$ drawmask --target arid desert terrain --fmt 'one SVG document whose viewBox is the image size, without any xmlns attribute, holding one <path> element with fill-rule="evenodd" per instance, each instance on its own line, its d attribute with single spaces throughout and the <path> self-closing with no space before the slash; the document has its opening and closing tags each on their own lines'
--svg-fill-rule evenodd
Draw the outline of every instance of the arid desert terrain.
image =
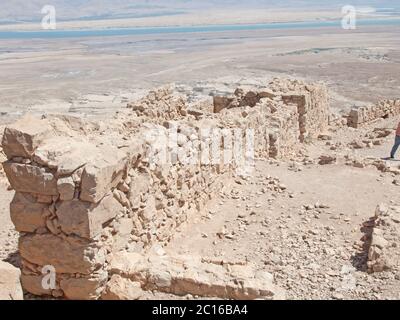
<svg viewBox="0 0 400 320">
<path fill-rule="evenodd" d="M 332 92 L 332 107 L 337 110 L 348 108 L 356 104 L 394 97 L 398 88 L 399 36 L 399 26 L 363 26 L 356 30 L 343 30 L 339 27 L 295 30 L 268 30 L 200 33 L 139 36 L 69 39 L 25 40 L 1 40 L 4 48 L 0 58 L 2 103 L 2 123 L 18 117 L 25 112 L 67 112 L 88 115 L 103 114 L 125 106 L 126 102 L 147 89 L 172 82 L 197 88 L 193 94 L 204 95 L 246 82 L 276 76 L 288 76 L 326 82 Z"/>
<path fill-rule="evenodd" d="M 188 299 L 208 297 L 219 299 L 400 299 L 400 161 L 388 159 L 400 117 L 400 24 L 382 25 L 377 24 L 344 31 L 339 27 L 293 28 L 160 34 L 101 37 L 23 39 L 0 39 L 0 138 L 4 135 L 0 160 L 5 163 L 0 172 L 0 259 L 21 269 L 25 299 Z M 256 129 L 256 141 L 262 140 L 263 147 L 256 151 L 253 170 L 250 175 L 237 174 L 232 163 L 218 168 L 202 164 L 195 168 L 180 163 L 168 168 L 152 166 L 145 152 L 156 144 L 147 139 L 146 130 L 165 130 L 179 127 L 178 146 L 195 146 L 196 134 L 204 127 Z M 57 272 L 57 286 L 49 290 L 39 286 L 42 266 L 54 265 Z M 173 89 L 156 89 L 168 85 Z"/>
</svg>

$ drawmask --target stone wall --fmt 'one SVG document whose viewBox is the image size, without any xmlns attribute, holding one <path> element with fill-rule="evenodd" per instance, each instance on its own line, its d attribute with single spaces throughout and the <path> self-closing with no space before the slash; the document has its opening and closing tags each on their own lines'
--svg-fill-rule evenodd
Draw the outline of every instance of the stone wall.
<svg viewBox="0 0 400 320">
<path fill-rule="evenodd" d="M 273 116 L 277 117 L 281 123 L 280 127 L 286 129 L 290 127 L 294 129 L 289 131 L 292 137 L 294 130 L 298 131 L 296 134 L 300 142 L 314 138 L 328 127 L 329 117 L 330 116 L 328 91 L 325 85 L 317 83 L 309 84 L 296 80 L 275 79 L 263 88 L 254 89 L 242 88 L 238 88 L 232 95 L 226 96 L 214 96 L 214 112 L 219 113 L 226 109 L 230 109 L 248 107 L 267 106 L 261 108 L 264 113 L 266 112 L 269 119 Z M 284 114 L 295 107 L 296 115 L 293 111 L 288 118 Z M 286 125 L 283 123 L 286 119 L 289 121 Z M 296 124 L 292 123 L 294 119 L 299 123 Z M 280 131 L 282 133 L 288 131 Z"/>
<path fill-rule="evenodd" d="M 267 158 L 280 159 L 289 157 L 298 150 L 300 135 L 300 129 L 298 120 L 299 116 L 296 105 L 290 104 L 285 105 L 280 101 L 268 99 L 262 99 L 253 107 L 248 106 L 237 108 L 223 109 L 219 114 L 224 127 L 231 128 L 250 128 L 254 130 L 254 145 L 256 154 L 260 157 Z"/>
<path fill-rule="evenodd" d="M 358 128 L 365 124 L 369 123 L 382 118 L 388 118 L 400 115 L 400 99 L 394 100 L 385 100 L 381 101 L 375 105 L 361 107 L 352 109 L 348 117 L 348 127 Z"/>
<path fill-rule="evenodd" d="M 118 146 L 106 139 L 101 144 L 79 135 L 70 137 L 71 131 L 55 133 L 50 127 L 56 128 L 56 124 L 46 120 L 29 120 L 29 125 L 37 123 L 37 131 L 28 131 L 24 125 L 25 119 L 6 130 L 3 143 L 9 160 L 4 163 L 4 169 L 12 187 L 16 192 L 10 207 L 11 218 L 20 234 L 19 249 L 22 259 L 22 285 L 28 291 L 37 295 L 50 294 L 57 297 L 64 296 L 69 299 L 98 298 L 108 278 L 107 262 L 114 252 L 123 250 L 142 252 L 156 242 L 166 242 L 174 235 L 174 230 L 187 220 L 190 216 L 199 212 L 210 196 L 222 188 L 225 168 L 214 166 L 181 165 L 180 160 L 169 166 L 151 166 L 146 157 L 147 142 L 139 135 L 133 137 L 133 142 L 124 147 Z M 41 287 L 42 268 L 49 265 L 57 270 L 57 286 L 49 292 Z M 158 131 L 166 128 L 156 126 Z"/>
<path fill-rule="evenodd" d="M 227 150 L 232 152 L 235 147 L 226 136 L 216 139 L 213 129 L 226 129 L 240 145 L 247 146 L 249 138 L 245 129 L 252 129 L 255 136 L 255 151 L 265 157 L 285 157 L 298 145 L 301 133 L 299 125 L 299 104 L 293 102 L 294 98 L 262 98 L 252 106 L 242 106 L 216 114 L 204 112 L 193 115 L 187 112 L 185 97 L 175 95 L 170 87 L 153 91 L 145 98 L 132 104 L 106 121 L 91 122 L 68 116 L 47 116 L 40 119 L 28 116 L 5 129 L 2 144 L 7 160 L 2 165 L 15 195 L 10 205 L 10 214 L 16 230 L 20 232 L 19 246 L 22 268 L 21 282 L 25 290 L 36 295 L 49 295 L 71 299 L 99 299 L 110 278 L 110 262 L 118 251 L 145 254 L 153 245 L 167 243 L 182 224 L 203 213 L 203 208 L 212 195 L 228 187 L 232 176 L 243 163 L 236 158 L 226 161 Z M 313 96 L 306 102 L 310 115 L 319 108 L 326 112 L 325 100 L 320 101 Z M 52 268 L 56 271 L 56 284 L 50 288 L 43 286 L 43 273 Z M 239 150 L 245 161 L 254 161 L 254 155 L 244 147 Z M 322 123 L 316 124 L 310 130 L 325 126 L 325 118 L 320 116 Z"/>
</svg>

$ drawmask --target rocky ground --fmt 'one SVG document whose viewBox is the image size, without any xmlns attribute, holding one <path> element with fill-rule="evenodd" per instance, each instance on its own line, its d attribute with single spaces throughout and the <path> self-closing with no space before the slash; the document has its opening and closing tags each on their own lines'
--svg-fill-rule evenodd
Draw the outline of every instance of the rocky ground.
<svg viewBox="0 0 400 320">
<path fill-rule="evenodd" d="M 396 261 L 382 272 L 369 273 L 367 262 L 376 207 L 381 203 L 394 212 L 400 212 L 400 203 L 398 199 L 400 162 L 381 160 L 390 150 L 393 140 L 393 129 L 397 119 L 383 119 L 360 129 L 354 129 L 345 127 L 332 129 L 321 136 L 319 140 L 306 145 L 302 155 L 285 162 L 258 160 L 251 176 L 236 178 L 232 189 L 221 190 L 219 194 L 208 206 L 203 217 L 183 228 L 165 250 L 170 254 L 195 254 L 220 259 L 250 261 L 274 275 L 276 284 L 287 290 L 287 299 L 400 299 L 400 269 L 398 264 L 400 237 L 397 231 L 399 220 L 389 218 L 383 221 L 387 231 L 385 246 L 390 248 L 390 260 Z M 12 197 L 12 192 L 7 190 L 7 182 L 1 174 L 0 193 L 0 259 L 18 266 L 17 237 L 9 217 L 8 205 Z M 141 299 L 164 299 L 177 298 L 170 295 L 146 293 Z M 376 160 L 382 165 L 369 165 Z"/>
<path fill-rule="evenodd" d="M 346 128 L 329 135 L 330 143 L 320 141 L 308 147 L 308 157 L 288 162 L 258 161 L 253 175 L 247 179 L 237 179 L 234 189 L 229 192 L 222 191 L 209 207 L 207 215 L 182 233 L 168 247 L 166 251 L 197 254 L 255 262 L 260 268 L 264 268 L 273 274 L 277 284 L 286 289 L 289 299 L 400 299 L 400 274 L 399 265 L 394 265 L 391 270 L 380 273 L 368 273 L 367 268 L 369 232 L 368 226 L 378 204 L 385 203 L 394 209 L 398 208 L 398 187 L 395 183 L 397 174 L 380 172 L 374 167 L 357 168 L 352 165 L 341 164 L 319 165 L 319 155 L 324 154 L 339 158 L 345 155 L 363 157 L 384 157 L 391 146 L 393 134 L 381 140 L 380 145 L 364 149 L 355 149 L 346 146 L 348 140 L 364 137 L 365 132 L 374 132 L 374 128 L 393 127 L 393 121 L 381 121 L 358 131 Z M 390 245 L 397 249 L 399 234 L 393 234 Z M 345 146 L 332 149 L 328 146 L 340 143 Z M 398 168 L 397 162 L 387 164 Z M 395 248 L 394 255 L 399 255 L 399 251 Z"/>
<path fill-rule="evenodd" d="M 308 147 L 308 156 L 287 163 L 258 161 L 253 176 L 248 179 L 237 179 L 234 191 L 226 193 L 221 191 L 219 198 L 211 204 L 207 216 L 184 232 L 169 246 L 169 250 L 204 254 L 227 257 L 235 257 L 254 262 L 274 274 L 277 283 L 288 291 L 288 299 L 400 299 L 399 283 L 400 279 L 399 266 L 395 264 L 390 271 L 371 274 L 367 272 L 368 246 L 368 223 L 375 214 L 377 204 L 384 203 L 396 209 L 399 204 L 396 173 L 383 173 L 372 167 L 359 168 L 346 164 L 320 165 L 319 155 L 328 155 L 335 158 L 357 156 L 362 163 L 364 157 L 384 157 L 391 146 L 393 134 L 383 139 L 378 146 L 355 150 L 351 147 L 328 147 L 340 143 L 347 146 L 347 140 L 364 137 L 365 132 L 374 132 L 374 128 L 393 127 L 393 121 L 381 121 L 358 131 L 346 128 L 322 138 L 332 140 L 318 142 Z M 397 248 L 400 235 L 395 234 L 390 245 Z M 387 163 L 392 167 L 398 167 L 397 162 Z"/>
</svg>

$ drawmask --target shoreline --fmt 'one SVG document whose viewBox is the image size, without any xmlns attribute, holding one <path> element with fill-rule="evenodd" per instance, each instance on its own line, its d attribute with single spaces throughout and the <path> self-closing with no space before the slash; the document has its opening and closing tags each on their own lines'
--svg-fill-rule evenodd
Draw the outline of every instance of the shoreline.
<svg viewBox="0 0 400 320">
<path fill-rule="evenodd" d="M 114 29 L 134 28 L 177 27 L 191 27 L 209 25 L 228 25 L 232 24 L 236 25 L 253 24 L 290 23 L 302 23 L 341 20 L 343 16 L 339 8 L 336 10 L 315 10 L 302 12 L 282 10 L 268 10 L 264 9 L 258 10 L 247 10 L 235 11 L 227 13 L 219 10 L 194 12 L 171 16 L 112 19 L 57 21 L 57 30 Z M 35 23 L 31 22 L 18 24 L 8 24 L 0 25 L 0 31 L 41 31 L 41 19 Z M 376 13 L 368 13 L 358 12 L 356 16 L 360 19 L 392 19 L 400 16 L 395 16 Z"/>
<path fill-rule="evenodd" d="M 4 31 L 0 30 L 0 39 L 10 40 L 17 39 L 30 39 L 41 38 L 45 39 L 64 38 L 81 38 L 105 36 L 121 36 L 144 35 L 164 34 L 210 32 L 245 31 L 272 30 L 280 30 L 300 28 L 300 29 L 325 28 L 340 26 L 341 21 L 332 19 L 334 20 L 318 20 L 308 21 L 286 22 L 254 23 L 250 24 L 246 23 L 230 24 L 212 24 L 202 25 L 180 26 L 139 27 L 106 28 L 92 29 L 71 29 L 41 30 L 37 31 L 33 30 L 25 31 L 14 30 Z M 385 18 L 361 19 L 357 21 L 357 26 L 377 26 L 400 25 L 400 17 Z"/>
</svg>

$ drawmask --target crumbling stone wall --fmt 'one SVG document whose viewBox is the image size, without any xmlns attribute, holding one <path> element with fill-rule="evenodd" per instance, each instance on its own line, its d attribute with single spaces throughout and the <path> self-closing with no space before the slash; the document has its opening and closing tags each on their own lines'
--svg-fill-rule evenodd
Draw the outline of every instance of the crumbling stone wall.
<svg viewBox="0 0 400 320">
<path fill-rule="evenodd" d="M 179 227 L 194 216 L 201 214 L 203 207 L 211 197 L 224 187 L 228 187 L 232 175 L 238 164 L 234 161 L 224 161 L 225 151 L 235 148 L 225 137 L 218 141 L 219 161 L 213 161 L 213 130 L 204 133 L 204 128 L 241 129 L 241 135 L 234 138 L 246 140 L 245 129 L 255 129 L 255 150 L 266 157 L 285 156 L 299 141 L 299 106 L 295 103 L 267 95 L 255 102 L 252 95 L 245 94 L 246 105 L 251 100 L 253 107 L 245 105 L 218 113 L 199 112 L 194 115 L 187 112 L 185 98 L 175 95 L 171 89 L 163 88 L 149 93 L 148 97 L 129 106 L 106 121 L 91 122 L 68 116 L 48 116 L 41 119 L 28 116 L 5 129 L 2 144 L 7 161 L 2 165 L 15 195 L 10 205 L 11 218 L 20 234 L 19 246 L 22 268 L 21 282 L 25 290 L 36 295 L 49 295 L 71 299 L 97 299 L 101 296 L 110 277 L 110 262 L 116 253 L 124 251 L 144 254 L 154 244 L 168 242 Z M 43 271 L 53 269 L 56 273 L 55 287 L 43 286 Z M 317 98 L 310 98 L 310 108 L 326 108 L 324 99 L 320 106 Z M 254 160 L 254 156 L 243 150 L 245 160 Z M 177 145 L 170 145 L 171 132 Z"/>
<path fill-rule="evenodd" d="M 272 114 L 277 113 L 276 116 L 281 123 L 280 128 L 292 129 L 288 131 L 291 138 L 295 129 L 297 132 L 298 141 L 303 142 L 308 139 L 312 139 L 322 132 L 328 127 L 329 119 L 329 99 L 327 89 L 325 85 L 317 83 L 309 84 L 296 80 L 274 79 L 266 87 L 255 90 L 254 89 L 238 88 L 231 96 L 214 96 L 214 112 L 219 113 L 225 109 L 231 109 L 245 107 L 255 107 L 261 105 L 268 107 L 261 112 L 269 114 L 268 120 Z M 292 112 L 288 118 L 283 114 L 289 111 L 294 105 L 296 108 L 296 114 Z M 286 131 L 281 130 L 279 136 L 281 137 Z M 299 122 L 293 126 L 292 120 Z M 282 145 L 289 145 L 288 140 Z M 281 121 L 288 120 L 286 124 Z"/>
<path fill-rule="evenodd" d="M 400 115 L 400 102 L 399 98 L 394 100 L 385 100 L 381 101 L 375 105 L 366 106 L 352 109 L 348 117 L 348 127 L 358 128 L 362 126 L 378 119 L 384 118 L 388 118 Z"/>
<path fill-rule="evenodd" d="M 183 117 L 187 115 L 187 101 L 186 97 L 182 96 L 175 95 L 173 90 L 173 86 L 166 86 L 150 91 L 148 95 L 142 99 L 129 103 L 127 107 L 135 112 L 137 116 L 143 116 L 148 117 L 153 119 L 170 120 L 175 120 Z"/>
<path fill-rule="evenodd" d="M 396 244 L 399 238 L 400 208 L 396 206 L 386 206 L 385 204 L 381 204 L 376 207 L 375 215 L 371 221 L 372 223 L 372 231 L 370 236 L 369 243 L 367 266 L 370 273 L 386 271 L 395 268 L 400 264 L 400 252 Z"/>
<path fill-rule="evenodd" d="M 52 295 L 56 297 L 79 298 L 97 298 L 99 293 L 98 289 L 107 282 L 106 268 L 108 251 L 104 229 L 109 221 L 123 214 L 125 209 L 113 196 L 113 189 L 127 179 L 128 157 L 113 145 L 99 145 L 72 129 L 64 131 L 57 125 L 64 122 L 55 120 L 26 118 L 7 128 L 4 133 L 3 144 L 8 161 L 4 163 L 4 169 L 12 187 L 16 191 L 10 207 L 10 213 L 16 229 L 20 232 L 19 249 L 22 260 L 22 274 L 21 279 L 24 289 L 36 295 Z M 57 282 L 55 287 L 48 289 L 42 284 L 42 268 L 46 266 L 51 266 L 57 273 Z"/>
<path fill-rule="evenodd" d="M 39 295 L 49 294 L 57 297 L 64 296 L 69 299 L 98 298 L 108 278 L 108 261 L 114 252 L 125 250 L 141 252 L 154 243 L 167 241 L 173 236 L 173 230 L 186 221 L 190 215 L 199 212 L 211 195 L 221 188 L 217 176 L 223 177 L 224 169 L 211 166 L 182 166 L 179 160 L 169 167 L 151 166 L 146 156 L 147 141 L 139 135 L 125 148 L 106 140 L 100 144 L 70 131 L 65 132 L 55 131 L 56 123 L 48 120 L 26 119 L 6 129 L 3 142 L 8 161 L 4 163 L 4 169 L 11 185 L 16 192 L 10 207 L 11 218 L 20 234 L 19 248 L 22 259 L 22 285 L 27 291 Z M 57 273 L 57 287 L 46 291 L 42 286 L 42 268 L 46 266 L 53 266 Z"/>
<path fill-rule="evenodd" d="M 225 127 L 232 128 L 250 128 L 254 130 L 254 144 L 255 152 L 259 157 L 278 159 L 288 157 L 298 149 L 299 143 L 299 127 L 297 106 L 292 104 L 284 105 L 281 100 L 262 99 L 253 107 L 246 106 L 238 108 L 224 109 L 219 113 L 221 121 Z"/>
<path fill-rule="evenodd" d="M 287 104 L 291 104 L 296 105 L 299 116 L 299 126 L 300 132 L 299 139 L 302 143 L 308 139 L 312 139 L 316 137 L 327 128 L 329 121 L 329 106 L 328 95 L 326 87 L 322 85 L 307 86 L 307 84 L 296 92 L 282 95 L 282 100 Z"/>
</svg>

